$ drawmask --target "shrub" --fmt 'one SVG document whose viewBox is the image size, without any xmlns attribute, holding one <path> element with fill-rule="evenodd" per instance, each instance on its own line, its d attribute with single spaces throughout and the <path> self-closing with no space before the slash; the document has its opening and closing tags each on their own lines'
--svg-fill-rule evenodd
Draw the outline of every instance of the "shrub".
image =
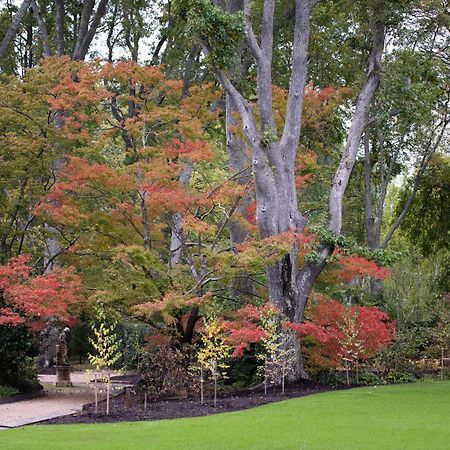
<svg viewBox="0 0 450 450">
<path fill-rule="evenodd" d="M 0 398 L 2 397 L 6 397 L 14 395 L 18 393 L 19 392 L 18 389 L 8 386 L 0 385 Z"/>
<path fill-rule="evenodd" d="M 190 345 L 178 346 L 173 345 L 173 339 L 169 336 L 158 334 L 147 337 L 147 345 L 143 350 L 138 363 L 138 368 L 141 375 L 141 383 L 143 388 L 152 393 L 157 394 L 172 392 L 180 392 L 189 390 L 193 384 L 193 376 L 190 370 L 192 349 Z"/>
<path fill-rule="evenodd" d="M 117 364 L 117 366 L 123 369 L 137 369 L 140 365 L 147 345 L 146 338 L 150 332 L 150 327 L 146 324 L 139 322 L 124 321 L 119 323 L 116 331 L 120 342 L 119 349 L 121 356 Z"/>
<path fill-rule="evenodd" d="M 37 354 L 36 350 L 33 344 L 31 331 L 26 326 L 14 326 L 2 325 L 0 328 L 0 385 L 6 385 L 17 389 L 21 392 L 30 392 L 42 388 L 39 383 L 34 368 L 34 358 Z"/>
<path fill-rule="evenodd" d="M 305 346 L 308 365 L 314 370 L 330 368 L 343 369 L 346 361 L 355 367 L 361 362 L 372 358 L 382 350 L 390 345 L 395 335 L 395 322 L 390 320 L 387 314 L 374 307 L 351 306 L 347 307 L 336 301 L 323 295 L 318 295 L 316 300 L 308 308 L 307 315 L 311 320 L 301 324 L 290 324 L 289 326 L 298 332 L 299 336 L 306 339 Z"/>
</svg>

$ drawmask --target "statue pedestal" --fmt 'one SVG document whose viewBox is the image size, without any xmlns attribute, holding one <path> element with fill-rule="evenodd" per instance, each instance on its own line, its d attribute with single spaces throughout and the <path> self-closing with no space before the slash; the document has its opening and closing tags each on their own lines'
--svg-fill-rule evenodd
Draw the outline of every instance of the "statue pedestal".
<svg viewBox="0 0 450 450">
<path fill-rule="evenodd" d="M 60 387 L 73 387 L 72 383 L 70 379 L 70 372 L 71 366 L 69 365 L 57 365 L 55 366 L 56 370 L 56 379 L 55 386 Z"/>
</svg>

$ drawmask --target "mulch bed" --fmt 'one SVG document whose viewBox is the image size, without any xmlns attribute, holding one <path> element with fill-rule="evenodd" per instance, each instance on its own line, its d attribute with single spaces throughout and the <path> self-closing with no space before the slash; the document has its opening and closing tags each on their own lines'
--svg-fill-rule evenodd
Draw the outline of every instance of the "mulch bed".
<svg viewBox="0 0 450 450">
<path fill-rule="evenodd" d="M 85 405 L 81 412 L 48 420 L 40 423 L 44 424 L 104 423 L 109 422 L 154 420 L 204 416 L 218 413 L 242 410 L 291 398 L 295 398 L 336 389 L 332 387 L 321 385 L 308 381 L 304 381 L 299 383 L 287 385 L 283 396 L 278 386 L 275 392 L 270 387 L 266 397 L 262 388 L 253 390 L 249 389 L 221 395 L 216 402 L 218 407 L 214 408 L 212 399 L 205 399 L 207 403 L 202 405 L 198 398 L 167 399 L 153 398 L 147 400 L 147 410 L 144 412 L 143 395 L 133 395 L 132 404 L 130 409 L 125 408 L 125 396 L 122 394 L 112 398 L 110 404 L 110 412 L 108 416 L 104 414 L 95 414 L 94 404 Z M 100 412 L 104 412 L 105 406 L 103 401 L 99 406 Z"/>
</svg>

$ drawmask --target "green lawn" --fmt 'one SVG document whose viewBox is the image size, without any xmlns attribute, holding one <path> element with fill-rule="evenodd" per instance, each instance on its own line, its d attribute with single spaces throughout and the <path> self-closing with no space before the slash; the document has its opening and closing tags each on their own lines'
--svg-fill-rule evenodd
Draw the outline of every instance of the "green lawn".
<svg viewBox="0 0 450 450">
<path fill-rule="evenodd" d="M 229 413 L 200 418 L 98 425 L 76 425 L 32 426 L 0 432 L 0 449 L 64 450 L 69 449 L 190 449 L 265 449 L 378 449 L 419 449 L 423 450 L 450 449 L 450 381 L 440 382 L 424 382 L 413 384 L 363 388 L 312 395 L 304 398 L 289 400 L 241 412 Z"/>
</svg>

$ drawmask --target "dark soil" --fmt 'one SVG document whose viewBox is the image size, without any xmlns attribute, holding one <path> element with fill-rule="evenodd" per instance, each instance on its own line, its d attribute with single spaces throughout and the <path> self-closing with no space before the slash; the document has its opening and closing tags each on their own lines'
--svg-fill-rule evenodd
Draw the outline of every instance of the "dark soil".
<svg viewBox="0 0 450 450">
<path fill-rule="evenodd" d="M 206 399 L 206 404 L 201 404 L 198 398 L 182 398 L 172 399 L 148 398 L 146 411 L 144 410 L 143 393 L 132 394 L 132 407 L 127 410 L 123 393 L 111 399 L 109 416 L 104 415 L 105 403 L 101 402 L 99 406 L 100 413 L 96 415 L 94 404 L 85 405 L 82 412 L 48 420 L 40 423 L 47 424 L 99 423 L 129 421 L 153 420 L 203 416 L 219 413 L 246 409 L 291 398 L 295 398 L 336 389 L 328 386 L 320 385 L 312 382 L 304 381 L 303 382 L 286 386 L 285 394 L 281 395 L 281 390 L 278 386 L 274 392 L 271 387 L 265 396 L 263 388 L 254 390 L 249 389 L 222 395 L 217 399 L 217 405 L 215 409 L 211 398 Z"/>
</svg>

